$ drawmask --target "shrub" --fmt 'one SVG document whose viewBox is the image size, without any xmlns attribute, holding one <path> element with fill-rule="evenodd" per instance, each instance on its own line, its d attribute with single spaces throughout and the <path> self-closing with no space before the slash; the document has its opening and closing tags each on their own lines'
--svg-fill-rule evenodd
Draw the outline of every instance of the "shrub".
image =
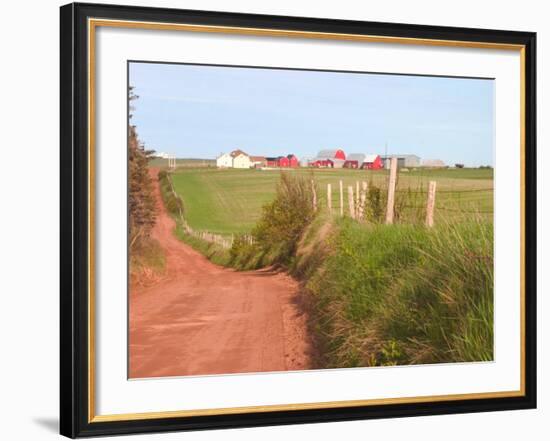
<svg viewBox="0 0 550 441">
<path fill-rule="evenodd" d="M 386 203 L 385 198 L 382 193 L 381 188 L 371 183 L 369 186 L 369 190 L 365 201 L 364 214 L 365 218 L 368 222 L 379 223 L 383 221 L 384 216 L 386 207 Z"/>
<path fill-rule="evenodd" d="M 184 212 L 184 207 L 183 200 L 177 195 L 172 191 L 172 184 L 170 180 L 171 178 L 169 174 L 163 170 L 158 173 L 158 178 L 160 185 L 162 199 L 165 206 L 168 212 L 177 219 L 183 216 Z"/>
<path fill-rule="evenodd" d="M 282 172 L 274 200 L 263 207 L 262 215 L 252 232 L 254 244 L 246 244 L 237 238 L 234 242 L 231 252 L 236 268 L 255 268 L 274 264 L 289 265 L 294 257 L 298 242 L 303 232 L 315 217 L 315 212 L 313 208 L 313 188 L 310 180 L 300 176 L 296 176 Z"/>
</svg>

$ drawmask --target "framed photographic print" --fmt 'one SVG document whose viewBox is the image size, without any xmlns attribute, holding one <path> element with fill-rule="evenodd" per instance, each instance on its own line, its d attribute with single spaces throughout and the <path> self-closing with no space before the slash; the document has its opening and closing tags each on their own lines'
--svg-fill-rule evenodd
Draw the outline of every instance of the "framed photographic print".
<svg viewBox="0 0 550 441">
<path fill-rule="evenodd" d="M 72 3 L 61 8 L 61 433 L 69 437 L 252 426 L 532 408 L 536 406 L 536 250 L 535 75 L 535 33 Z"/>
</svg>

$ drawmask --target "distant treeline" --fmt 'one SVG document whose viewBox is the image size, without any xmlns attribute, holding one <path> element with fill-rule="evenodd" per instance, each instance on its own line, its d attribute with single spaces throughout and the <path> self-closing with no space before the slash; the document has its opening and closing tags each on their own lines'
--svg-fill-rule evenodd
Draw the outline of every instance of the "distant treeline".
<svg viewBox="0 0 550 441">
<path fill-rule="evenodd" d="M 188 167 L 192 168 L 201 167 L 215 167 L 217 162 L 213 159 L 182 158 L 176 158 L 176 167 Z M 152 156 L 149 161 L 149 165 L 152 167 L 166 167 L 168 163 L 168 159 Z"/>
</svg>

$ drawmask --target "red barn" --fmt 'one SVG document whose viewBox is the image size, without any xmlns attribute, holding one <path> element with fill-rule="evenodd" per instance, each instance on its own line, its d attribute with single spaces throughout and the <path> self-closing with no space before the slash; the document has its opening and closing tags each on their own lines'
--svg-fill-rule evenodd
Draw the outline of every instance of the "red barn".
<svg viewBox="0 0 550 441">
<path fill-rule="evenodd" d="M 281 156 L 277 158 L 277 166 L 282 168 L 289 167 L 290 162 L 288 157 L 282 156 Z"/>
<path fill-rule="evenodd" d="M 299 161 L 297 157 L 293 154 L 292 154 L 287 155 L 287 156 L 289 163 L 288 167 L 294 168 L 299 167 Z"/>
<path fill-rule="evenodd" d="M 382 160 L 380 156 L 375 154 L 370 154 L 372 155 L 366 155 L 363 163 L 361 168 L 375 170 L 382 169 L 384 165 Z"/>
<path fill-rule="evenodd" d="M 317 158 L 338 159 L 344 160 L 346 159 L 346 155 L 344 151 L 340 149 L 336 149 L 332 150 L 322 150 L 318 152 Z"/>
<path fill-rule="evenodd" d="M 341 168 L 345 162 L 346 156 L 344 151 L 340 149 L 336 149 L 334 150 L 323 150 L 319 151 L 318 155 L 310 161 L 310 166 L 317 167 L 330 167 Z"/>
<path fill-rule="evenodd" d="M 287 155 L 288 156 L 268 157 L 266 159 L 266 165 L 269 167 L 277 167 L 281 168 L 298 167 L 299 163 L 298 158 L 292 154 Z"/>
<path fill-rule="evenodd" d="M 266 163 L 267 167 L 278 167 L 278 157 L 266 157 Z"/>
<path fill-rule="evenodd" d="M 318 168 L 328 167 L 332 167 L 332 162 L 329 160 L 331 159 L 315 159 L 310 162 L 310 166 Z"/>
<path fill-rule="evenodd" d="M 350 168 L 355 169 L 360 168 L 363 164 L 365 160 L 366 155 L 359 153 L 353 153 L 348 155 L 345 162 L 343 166 L 345 168 Z"/>
</svg>

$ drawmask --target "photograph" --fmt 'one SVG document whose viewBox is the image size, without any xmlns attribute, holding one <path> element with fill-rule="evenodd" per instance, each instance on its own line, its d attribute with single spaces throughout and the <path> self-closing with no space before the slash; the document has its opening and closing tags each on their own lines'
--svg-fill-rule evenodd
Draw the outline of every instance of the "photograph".
<svg viewBox="0 0 550 441">
<path fill-rule="evenodd" d="M 70 4 L 60 7 L 59 304 L 60 432 L 68 438 L 368 420 L 486 412 L 480 422 L 488 427 L 489 412 L 537 408 L 537 154 L 537 28 L 519 30 L 489 17 L 485 27 L 473 28 L 439 15 L 431 21 L 414 15 L 401 22 L 368 15 L 320 16 L 307 6 L 297 15 L 116 5 Z"/>
<path fill-rule="evenodd" d="M 417 365 L 494 362 L 494 259 L 495 83 L 494 78 L 207 64 L 128 60 L 127 65 L 127 109 L 128 379 L 238 374 L 335 369 L 367 369 Z"/>
</svg>

